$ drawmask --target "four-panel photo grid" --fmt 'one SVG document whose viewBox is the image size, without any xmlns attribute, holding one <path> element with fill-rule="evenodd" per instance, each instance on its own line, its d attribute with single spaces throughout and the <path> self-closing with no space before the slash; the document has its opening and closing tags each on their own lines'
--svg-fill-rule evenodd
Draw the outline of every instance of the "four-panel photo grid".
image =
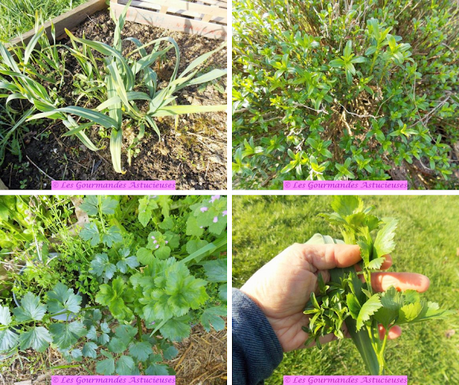
<svg viewBox="0 0 459 385">
<path fill-rule="evenodd" d="M 127 0 L 2 0 L 0 4 L 0 385 L 123 384 L 231 385 L 351 384 L 459 385 L 459 3 L 455 0 Z"/>
</svg>

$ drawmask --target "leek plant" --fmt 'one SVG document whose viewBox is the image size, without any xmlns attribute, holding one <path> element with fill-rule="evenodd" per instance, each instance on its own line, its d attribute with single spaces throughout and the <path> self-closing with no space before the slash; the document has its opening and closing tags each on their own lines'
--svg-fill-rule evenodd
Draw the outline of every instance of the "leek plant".
<svg viewBox="0 0 459 385">
<path fill-rule="evenodd" d="M 64 136 L 75 136 L 88 148 L 93 151 L 100 150 L 84 132 L 97 124 L 110 131 L 110 149 L 113 166 L 116 172 L 123 173 L 121 158 L 123 139 L 123 131 L 129 128 L 138 130 L 137 137 L 129 144 L 128 157 L 130 164 L 130 151 L 144 136 L 146 129 L 150 128 L 160 137 L 160 131 L 154 118 L 184 114 L 208 112 L 226 110 L 226 105 L 202 106 L 176 105 L 177 92 L 185 87 L 209 82 L 226 75 L 227 69 L 214 69 L 204 74 L 199 74 L 199 67 L 213 54 L 223 48 L 224 44 L 213 51 L 204 54 L 191 62 L 183 72 L 179 75 L 180 53 L 178 45 L 174 39 L 166 36 L 144 44 L 132 36 L 122 40 L 121 33 L 124 26 L 129 2 L 118 19 L 111 13 L 116 25 L 114 33 L 113 46 L 100 42 L 77 37 L 67 30 L 71 43 L 71 47 L 57 45 L 53 34 L 52 44 L 47 41 L 43 27 L 37 29 L 37 33 L 26 47 L 8 49 L 0 43 L 0 91 L 7 91 L 0 96 L 7 99 L 5 103 L 8 108 L 13 100 L 24 99 L 30 101 L 30 108 L 23 113 L 21 121 L 30 121 L 46 118 L 61 121 L 69 130 Z M 75 57 L 82 69 L 73 86 L 80 94 L 73 106 L 64 105 L 63 101 L 58 95 L 58 87 L 62 84 L 65 71 L 65 55 L 66 51 Z M 153 69 L 155 64 L 162 61 L 170 50 L 175 51 L 175 64 L 173 72 L 168 81 L 164 82 Z M 133 49 L 123 56 L 123 42 L 133 43 Z M 95 108 L 78 105 L 84 96 L 93 107 L 93 101 L 97 101 Z M 67 48 L 65 52 L 57 51 L 59 47 Z M 147 47 L 152 47 L 152 52 L 147 52 Z"/>
<path fill-rule="evenodd" d="M 198 77 L 197 67 L 203 63 L 214 53 L 221 49 L 223 45 L 215 50 L 202 55 L 196 59 L 179 75 L 180 53 L 177 43 L 171 37 L 163 37 L 144 44 L 132 37 L 121 39 L 121 32 L 124 26 L 127 11 L 130 3 L 129 2 L 118 20 L 112 15 L 116 25 L 113 46 L 100 42 L 74 36 L 70 31 L 66 31 L 71 40 L 73 47 L 68 49 L 76 57 L 83 69 L 84 73 L 80 80 L 87 79 L 88 89 L 93 89 L 97 99 L 103 102 L 93 109 L 75 106 L 58 108 L 36 114 L 28 119 L 40 119 L 45 117 L 64 120 L 67 113 L 86 119 L 90 122 L 73 128 L 66 135 L 81 135 L 85 129 L 96 123 L 111 131 L 110 140 L 110 148 L 113 166 L 116 172 L 123 173 L 121 159 L 123 136 L 123 128 L 130 127 L 139 129 L 136 142 L 141 141 L 147 127 L 153 129 L 160 138 L 160 131 L 154 118 L 168 116 L 176 116 L 182 114 L 222 111 L 226 109 L 226 105 L 206 106 L 176 105 L 176 92 L 187 86 L 201 84 L 218 78 L 226 74 L 227 69 L 215 69 Z M 166 53 L 174 48 L 176 58 L 174 70 L 165 87 L 160 89 L 158 75 L 153 69 L 155 63 L 165 57 Z M 95 51 L 103 56 L 103 77 L 98 74 L 97 62 L 91 50 Z M 134 43 L 135 47 L 124 57 L 122 50 L 123 41 Z M 153 45 L 153 51 L 148 54 L 146 48 Z M 140 107 L 147 104 L 148 108 L 145 112 Z M 166 48 L 160 50 L 162 43 L 167 43 Z M 82 47 L 79 51 L 77 43 Z"/>
</svg>

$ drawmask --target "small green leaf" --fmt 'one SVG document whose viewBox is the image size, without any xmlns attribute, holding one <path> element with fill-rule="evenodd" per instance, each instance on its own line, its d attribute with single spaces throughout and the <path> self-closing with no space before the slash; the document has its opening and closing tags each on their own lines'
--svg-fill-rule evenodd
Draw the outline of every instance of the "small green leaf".
<svg viewBox="0 0 459 385">
<path fill-rule="evenodd" d="M 95 343 L 91 342 L 87 342 L 84 346 L 82 352 L 83 356 L 95 359 L 97 358 L 97 351 L 96 351 L 98 347 Z"/>
<path fill-rule="evenodd" d="M 150 265 L 153 263 L 154 259 L 153 252 L 143 247 L 137 251 L 137 259 L 141 264 L 146 265 Z"/>
<path fill-rule="evenodd" d="M 206 275 L 208 281 L 213 282 L 227 282 L 227 258 L 215 260 L 210 261 L 206 261 L 201 263 L 204 268 Z"/>
<path fill-rule="evenodd" d="M 112 226 L 108 229 L 107 233 L 104 234 L 102 238 L 104 243 L 109 247 L 111 247 L 116 243 L 124 241 L 120 231 L 120 230 L 116 225 Z"/>
<path fill-rule="evenodd" d="M 98 205 L 99 207 L 98 197 L 95 195 L 89 195 L 84 198 L 83 202 L 80 206 L 80 209 L 84 210 L 88 215 L 93 216 L 97 215 L 98 213 Z"/>
<path fill-rule="evenodd" d="M 132 356 L 138 360 L 143 362 L 147 360 L 147 359 L 153 352 L 151 344 L 148 342 L 138 342 L 130 346 L 129 351 Z"/>
<path fill-rule="evenodd" d="M 170 247 L 166 246 L 160 246 L 155 252 L 155 257 L 157 257 L 159 259 L 166 259 L 170 256 L 171 252 L 171 251 Z"/>
<path fill-rule="evenodd" d="M 113 357 L 102 361 L 98 361 L 96 364 L 96 372 L 103 375 L 111 375 L 114 373 L 115 369 L 115 365 Z"/>
<path fill-rule="evenodd" d="M 4 330 L 0 330 L 0 352 L 4 352 L 9 350 L 13 348 L 17 345 L 19 337 L 18 334 L 17 334 L 12 331 L 7 329 L 2 329 Z"/>
<path fill-rule="evenodd" d="M 127 375 L 134 374 L 132 373 L 135 367 L 135 365 L 134 361 L 131 357 L 122 355 L 118 360 L 116 364 L 116 373 L 120 375 Z"/>
<path fill-rule="evenodd" d="M 386 258 L 384 257 L 379 257 L 381 258 L 377 258 L 369 262 L 366 266 L 367 269 L 376 270 L 380 269 L 381 266 L 384 262 Z"/>
<path fill-rule="evenodd" d="M 166 322 L 162 328 L 159 329 L 163 337 L 171 340 L 172 341 L 180 341 L 183 339 L 188 337 L 191 331 L 191 327 L 189 323 L 189 319 L 188 316 L 176 318 L 170 320 Z"/>
<path fill-rule="evenodd" d="M 119 203 L 118 200 L 108 196 L 102 196 L 101 199 L 101 204 L 100 208 L 102 213 L 104 214 L 111 215 L 115 213 L 115 209 L 117 208 Z"/>
<path fill-rule="evenodd" d="M 217 331 L 222 331 L 225 327 L 225 322 L 220 316 L 227 316 L 227 311 L 226 307 L 219 306 L 217 307 L 213 307 L 205 309 L 200 318 L 202 324 L 206 331 L 210 332 L 211 326 Z"/>
<path fill-rule="evenodd" d="M 110 352 L 117 354 L 123 353 L 128 348 L 128 344 L 126 344 L 119 338 L 116 337 L 112 338 L 108 346 Z"/>
<path fill-rule="evenodd" d="M 163 351 L 164 359 L 167 360 L 171 360 L 175 358 L 178 355 L 179 351 L 173 346 L 171 346 L 169 347 Z"/>
<path fill-rule="evenodd" d="M 380 308 L 382 307 L 379 296 L 378 294 L 375 294 L 365 302 L 362 307 L 357 318 L 357 331 L 361 329 L 364 324 L 364 322 L 369 320 L 372 315 Z"/>
<path fill-rule="evenodd" d="M 395 246 L 394 238 L 395 234 L 395 230 L 397 226 L 397 220 L 393 218 L 386 218 L 384 226 L 377 234 L 374 244 L 374 249 L 376 253 L 377 258 L 381 257 L 390 253 L 394 250 Z"/>
<path fill-rule="evenodd" d="M 86 223 L 83 228 L 80 232 L 80 236 L 83 240 L 88 241 L 90 241 L 91 246 L 95 247 L 96 246 L 100 243 L 100 238 L 99 231 L 95 223 Z"/>
<path fill-rule="evenodd" d="M 355 319 L 357 319 L 359 315 L 361 308 L 361 306 L 357 298 L 353 293 L 349 293 L 346 298 L 346 302 L 350 312 L 351 316 Z"/>
<path fill-rule="evenodd" d="M 35 327 L 21 334 L 19 338 L 20 346 L 21 350 L 25 350 L 31 348 L 39 352 L 45 351 L 53 340 L 48 331 L 43 327 Z"/>
<path fill-rule="evenodd" d="M 77 342 L 79 338 L 88 333 L 87 331 L 82 323 L 78 321 L 75 321 L 70 323 L 57 323 L 49 325 L 49 331 L 53 337 L 54 343 L 58 345 L 62 349 L 66 349 L 71 347 Z"/>
<path fill-rule="evenodd" d="M 73 313 L 77 313 L 81 310 L 80 304 L 82 300 L 81 296 L 75 294 L 72 289 L 70 289 L 65 285 L 60 282 L 54 287 L 54 289 L 48 292 L 47 295 L 48 301 L 47 299 L 48 311 L 52 314 L 62 313 L 60 312 L 67 311 Z"/>
<path fill-rule="evenodd" d="M 20 302 L 21 306 L 13 310 L 13 312 L 16 317 L 17 321 L 28 321 L 32 320 L 39 321 L 43 318 L 46 312 L 47 307 L 40 303 L 40 298 L 29 292 L 24 295 L 24 296 Z"/>
<path fill-rule="evenodd" d="M 116 266 L 111 263 L 110 262 L 107 254 L 103 253 L 104 254 L 96 254 L 95 258 L 91 262 L 91 267 L 90 272 L 95 274 L 98 276 L 102 276 L 108 279 L 112 278 L 117 269 Z"/>
<path fill-rule="evenodd" d="M 12 318 L 8 307 L 4 306 L 0 306 L 0 324 L 6 326 L 8 326 L 11 322 Z"/>
</svg>

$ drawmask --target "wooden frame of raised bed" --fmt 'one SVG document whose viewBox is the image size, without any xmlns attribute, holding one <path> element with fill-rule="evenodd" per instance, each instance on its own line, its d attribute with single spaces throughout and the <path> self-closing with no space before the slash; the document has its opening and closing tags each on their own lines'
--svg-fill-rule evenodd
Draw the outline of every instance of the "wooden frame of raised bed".
<svg viewBox="0 0 459 385">
<path fill-rule="evenodd" d="M 126 19 L 134 22 L 156 26 L 175 31 L 201 35 L 210 38 L 225 40 L 227 35 L 227 0 L 199 0 L 195 2 L 188 0 L 132 0 Z M 128 0 L 110 0 L 110 7 L 114 10 L 116 15 L 120 15 Z"/>
</svg>

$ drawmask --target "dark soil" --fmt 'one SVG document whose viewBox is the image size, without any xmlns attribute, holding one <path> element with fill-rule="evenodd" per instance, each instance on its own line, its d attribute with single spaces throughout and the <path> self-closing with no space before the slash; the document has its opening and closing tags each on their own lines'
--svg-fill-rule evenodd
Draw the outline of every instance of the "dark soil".
<svg viewBox="0 0 459 385">
<path fill-rule="evenodd" d="M 161 133 L 161 141 L 154 132 L 148 132 L 137 147 L 139 151 L 132 159 L 131 166 L 127 162 L 126 150 L 128 143 L 125 138 L 123 146 L 122 164 L 126 172 L 120 175 L 113 170 L 109 148 L 109 132 L 101 133 L 100 127 L 96 126 L 86 133 L 98 147 L 104 148 L 97 152 L 90 151 L 75 137 L 62 137 L 67 130 L 59 121 L 44 120 L 43 127 L 35 127 L 24 136 L 22 146 L 22 161 L 7 151 L 5 159 L 0 169 L 0 179 L 11 189 L 51 189 L 51 180 L 176 180 L 176 189 L 226 189 L 227 183 L 227 150 L 226 112 L 213 113 L 181 115 L 176 126 L 175 118 L 158 118 L 157 123 Z M 136 37 L 144 43 L 167 35 L 176 40 L 180 48 L 181 60 L 179 74 L 195 58 L 216 48 L 221 42 L 202 37 L 129 22 L 127 21 L 123 31 L 123 37 Z M 178 93 L 178 104 L 196 104 L 209 105 L 226 104 L 226 94 L 218 90 L 226 90 L 226 79 L 219 79 L 219 89 L 214 85 L 186 87 Z M 111 44 L 115 26 L 106 10 L 90 16 L 74 33 L 78 38 L 85 34 L 85 38 Z M 211 57 L 203 66 L 214 68 L 226 68 L 226 48 Z M 159 79 L 169 79 L 174 58 L 173 49 L 167 54 L 171 61 L 157 70 Z M 73 76 L 70 74 L 60 95 L 72 106 Z M 68 55 L 66 67 L 73 75 L 79 71 L 79 66 L 73 58 Z M 61 43 L 70 44 L 69 39 L 65 38 Z"/>
</svg>

